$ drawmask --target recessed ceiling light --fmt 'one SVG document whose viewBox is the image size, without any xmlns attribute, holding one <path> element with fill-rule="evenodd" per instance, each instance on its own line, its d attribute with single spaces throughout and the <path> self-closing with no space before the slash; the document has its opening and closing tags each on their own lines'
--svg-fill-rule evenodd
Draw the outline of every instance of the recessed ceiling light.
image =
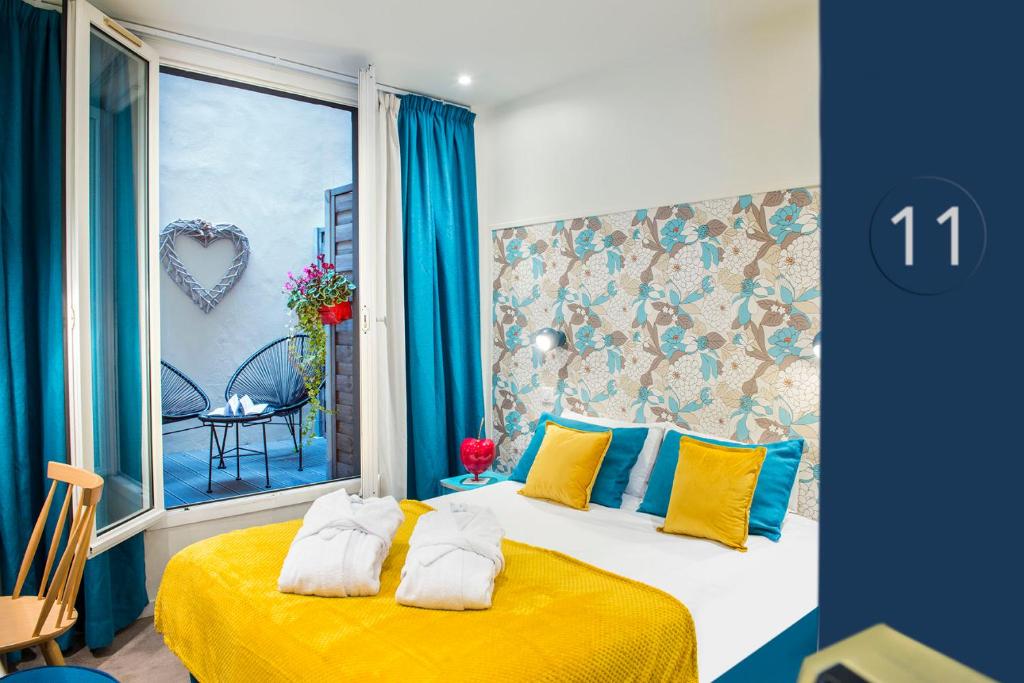
<svg viewBox="0 0 1024 683">
<path fill-rule="evenodd" d="M 468 86 L 472 84 L 472 77 L 467 74 L 460 74 L 457 79 L 458 84 L 464 86 Z"/>
</svg>

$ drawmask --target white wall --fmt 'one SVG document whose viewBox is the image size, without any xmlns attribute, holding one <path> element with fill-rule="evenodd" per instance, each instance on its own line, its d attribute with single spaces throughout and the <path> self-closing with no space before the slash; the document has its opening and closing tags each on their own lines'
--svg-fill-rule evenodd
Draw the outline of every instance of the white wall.
<svg viewBox="0 0 1024 683">
<path fill-rule="evenodd" d="M 564 83 L 556 88 L 479 113 L 476 127 L 480 218 L 481 308 L 485 402 L 490 426 L 491 254 L 491 228 L 520 225 L 820 183 L 818 0 L 799 0 L 745 25 L 720 17 L 710 30 L 697 38 L 681 31 L 681 40 L 639 60 Z M 636 41 L 640 53 L 643 35 L 622 37 Z"/>
<path fill-rule="evenodd" d="M 643 60 L 562 84 L 558 87 L 477 115 L 478 162 L 482 226 L 532 223 L 542 219 L 567 218 L 819 183 L 819 67 L 817 1 L 804 0 L 746 26 L 723 22 L 699 37 L 687 37 Z"/>
<path fill-rule="evenodd" d="M 209 394 L 215 406 L 222 401 L 227 380 L 239 364 L 263 344 L 287 334 L 292 321 L 281 290 L 287 271 L 298 271 L 314 257 L 314 227 L 324 225 L 324 190 L 352 182 L 351 112 L 344 110 L 163 73 L 160 79 L 160 226 L 178 219 L 202 218 L 213 223 L 234 223 L 247 234 L 251 249 L 249 263 L 238 283 L 211 313 L 204 313 L 165 273 L 161 275 L 162 358 L 185 372 Z M 201 285 L 212 289 L 235 254 L 229 240 L 219 240 L 205 248 L 190 238 L 179 238 L 174 245 L 179 256 Z M 208 437 L 201 429 L 166 437 L 165 452 L 207 447 Z"/>
</svg>

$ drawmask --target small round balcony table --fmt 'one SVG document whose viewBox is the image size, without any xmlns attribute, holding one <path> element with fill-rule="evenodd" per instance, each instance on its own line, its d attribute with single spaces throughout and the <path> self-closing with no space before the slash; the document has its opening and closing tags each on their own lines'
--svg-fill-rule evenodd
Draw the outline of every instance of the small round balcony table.
<svg viewBox="0 0 1024 683">
<path fill-rule="evenodd" d="M 212 472 L 214 458 L 219 457 L 218 469 L 225 469 L 224 459 L 233 457 L 236 462 L 236 480 L 241 480 L 240 471 L 240 461 L 241 457 L 263 454 L 264 459 L 266 484 L 265 488 L 271 488 L 269 473 L 269 457 L 266 436 L 266 426 L 274 415 L 274 409 L 269 407 L 259 414 L 231 414 L 207 410 L 198 416 L 199 421 L 210 429 L 208 493 L 212 493 Z M 259 425 L 262 430 L 263 447 L 262 451 L 240 446 L 239 428 Z M 235 441 L 233 456 L 228 447 L 228 435 L 233 426 Z M 218 427 L 224 427 L 223 439 L 219 438 L 217 432 Z M 215 443 L 217 448 L 216 457 L 214 451 Z"/>
</svg>

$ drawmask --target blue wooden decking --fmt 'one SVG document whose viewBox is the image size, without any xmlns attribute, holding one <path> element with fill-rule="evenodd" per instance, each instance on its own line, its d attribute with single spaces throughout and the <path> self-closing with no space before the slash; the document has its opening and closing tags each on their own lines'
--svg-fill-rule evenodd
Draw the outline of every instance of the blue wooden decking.
<svg viewBox="0 0 1024 683">
<path fill-rule="evenodd" d="M 241 480 L 235 481 L 235 458 L 225 458 L 226 469 L 218 469 L 214 461 L 212 493 L 207 493 L 208 462 L 208 449 L 203 449 L 169 453 L 164 452 L 164 492 L 166 508 L 179 507 L 244 495 L 323 482 L 328 479 L 328 467 L 326 438 L 316 438 L 303 448 L 303 471 L 298 471 L 298 453 L 294 451 L 291 439 L 268 442 L 271 489 L 265 489 L 264 460 L 262 454 L 241 457 Z M 248 443 L 243 437 L 243 446 L 259 449 L 263 443 Z M 234 440 L 232 435 L 228 443 L 233 446 Z M 233 449 L 229 449 L 225 455 L 233 454 Z"/>
</svg>

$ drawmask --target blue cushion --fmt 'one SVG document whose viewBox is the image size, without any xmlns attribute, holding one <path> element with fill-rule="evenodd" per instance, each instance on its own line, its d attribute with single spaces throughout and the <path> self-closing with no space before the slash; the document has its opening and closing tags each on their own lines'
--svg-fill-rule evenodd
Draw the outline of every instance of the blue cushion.
<svg viewBox="0 0 1024 683">
<path fill-rule="evenodd" d="M 804 445 L 803 438 L 764 444 L 767 452 L 757 483 L 751 508 L 749 527 L 749 534 L 765 536 L 776 542 L 781 536 L 781 526 L 787 511 L 791 490 L 794 484 Z M 679 454 L 681 432 L 670 429 L 666 431 L 648 483 L 648 487 L 638 511 L 663 517 L 666 516 Z M 748 445 L 687 434 L 695 439 L 715 444 L 734 446 L 744 446 Z M 752 450 L 760 444 L 748 444 Z"/>
<path fill-rule="evenodd" d="M 106 683 L 112 680 L 116 683 L 117 679 L 105 672 L 95 669 L 77 666 L 67 666 L 53 667 L 47 666 L 21 670 L 10 674 L 3 678 L 20 683 L 32 683 L 37 681 L 41 683 Z"/>
<path fill-rule="evenodd" d="M 634 428 L 611 428 L 612 440 L 601 466 L 591 494 L 591 502 L 610 508 L 621 508 L 623 494 L 628 483 L 630 472 L 637 459 L 647 437 L 648 430 L 645 426 Z M 586 431 L 609 431 L 608 427 L 555 416 L 546 412 L 540 416 L 534 435 L 510 476 L 510 480 L 524 483 L 543 440 L 548 420 L 566 427 Z"/>
</svg>

